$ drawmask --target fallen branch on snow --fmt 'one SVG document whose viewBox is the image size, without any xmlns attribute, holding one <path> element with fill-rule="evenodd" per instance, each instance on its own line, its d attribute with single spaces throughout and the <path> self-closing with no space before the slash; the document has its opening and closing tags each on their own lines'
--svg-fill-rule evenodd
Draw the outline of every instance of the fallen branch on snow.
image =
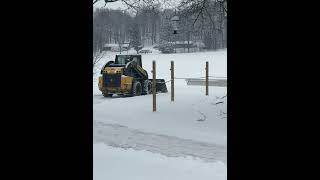
<svg viewBox="0 0 320 180">
<path fill-rule="evenodd" d="M 227 98 L 227 93 L 226 95 L 220 98 L 221 99 L 225 98 L 226 96 Z"/>
<path fill-rule="evenodd" d="M 197 120 L 198 121 L 205 121 L 207 119 L 206 115 L 202 113 L 202 112 L 198 110 L 198 113 L 202 115 L 204 117 Z"/>
</svg>

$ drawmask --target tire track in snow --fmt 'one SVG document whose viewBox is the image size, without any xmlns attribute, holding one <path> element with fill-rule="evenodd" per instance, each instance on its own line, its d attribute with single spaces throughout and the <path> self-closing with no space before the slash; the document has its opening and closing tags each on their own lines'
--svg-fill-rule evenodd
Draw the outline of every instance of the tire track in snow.
<svg viewBox="0 0 320 180">
<path fill-rule="evenodd" d="M 227 148 L 223 146 L 194 141 L 193 140 L 183 139 L 172 136 L 163 135 L 145 132 L 138 130 L 128 128 L 128 127 L 116 124 L 109 124 L 101 122 L 93 121 L 93 139 L 94 143 L 102 142 L 110 146 L 122 148 L 126 149 L 131 148 L 137 150 L 144 150 L 149 151 L 155 153 L 159 153 L 166 156 L 171 157 L 190 156 L 202 159 L 207 162 L 213 162 L 218 160 L 223 162 L 223 163 L 227 164 Z"/>
</svg>

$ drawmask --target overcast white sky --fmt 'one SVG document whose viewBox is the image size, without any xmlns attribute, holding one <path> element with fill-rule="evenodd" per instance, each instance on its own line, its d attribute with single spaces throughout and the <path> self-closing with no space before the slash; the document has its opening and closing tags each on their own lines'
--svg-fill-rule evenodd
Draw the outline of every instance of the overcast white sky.
<svg viewBox="0 0 320 180">
<path fill-rule="evenodd" d="M 127 6 L 120 0 L 115 2 L 109 3 L 108 2 L 106 6 L 105 7 L 105 8 L 114 9 L 119 9 L 117 8 L 123 9 L 127 9 Z M 105 4 L 105 1 L 104 0 L 100 0 L 100 1 L 95 4 L 94 3 L 94 8 L 104 7 Z M 182 0 L 171 0 L 168 4 L 171 3 L 169 4 L 173 6 L 177 4 Z"/>
<path fill-rule="evenodd" d="M 122 0 L 118 0 L 120 1 L 110 3 L 107 3 L 106 8 L 112 9 L 116 9 L 120 8 L 121 9 L 125 9 L 126 7 L 121 1 Z M 104 7 L 105 4 L 104 0 L 101 0 L 94 5 L 94 8 L 103 7 Z"/>
</svg>

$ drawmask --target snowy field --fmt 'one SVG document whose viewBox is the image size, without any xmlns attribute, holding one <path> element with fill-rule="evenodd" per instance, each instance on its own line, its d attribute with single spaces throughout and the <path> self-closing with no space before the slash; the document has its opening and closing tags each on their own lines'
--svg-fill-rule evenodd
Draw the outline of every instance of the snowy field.
<svg viewBox="0 0 320 180">
<path fill-rule="evenodd" d="M 204 180 L 227 180 L 227 170 L 225 165 L 222 162 L 206 163 L 199 159 L 190 158 L 174 158 L 152 153 L 145 151 L 137 151 L 130 149 L 126 150 L 118 148 L 114 148 L 103 144 L 94 144 L 94 169 L 93 171 L 95 180 L 195 180 L 199 179 Z"/>
<path fill-rule="evenodd" d="M 133 97 L 120 97 L 104 98 L 98 88 L 99 69 L 109 60 L 114 60 L 116 53 L 108 52 L 97 67 L 93 85 L 93 96 L 94 144 L 94 167 L 95 179 L 127 179 L 124 173 L 122 178 L 113 178 L 114 171 L 128 170 L 132 175 L 132 179 L 153 179 L 157 177 L 164 179 L 226 179 L 227 143 L 227 87 L 209 87 L 209 96 L 205 96 L 205 86 L 188 86 L 184 79 L 175 79 L 175 102 L 170 102 L 170 82 L 167 83 L 168 93 L 157 93 L 157 112 L 152 112 L 152 95 Z M 153 49 L 153 54 L 142 54 L 143 68 L 147 70 L 151 78 L 152 61 L 155 60 L 157 65 L 157 77 L 170 81 L 170 61 L 175 61 L 175 78 L 197 78 L 205 76 L 205 62 L 209 60 L 209 76 L 220 77 L 227 77 L 227 51 L 189 53 L 173 54 L 162 54 Z M 106 147 L 98 143 L 105 143 Z M 131 50 L 130 54 L 135 54 Z"/>
</svg>

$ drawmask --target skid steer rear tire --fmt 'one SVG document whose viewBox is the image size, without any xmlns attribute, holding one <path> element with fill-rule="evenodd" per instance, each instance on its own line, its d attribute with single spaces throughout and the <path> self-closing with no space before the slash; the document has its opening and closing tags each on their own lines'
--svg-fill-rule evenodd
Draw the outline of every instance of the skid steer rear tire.
<svg viewBox="0 0 320 180">
<path fill-rule="evenodd" d="M 153 93 L 152 92 L 152 82 L 149 80 L 145 80 L 143 86 L 143 94 L 145 95 Z"/>
<path fill-rule="evenodd" d="M 140 82 L 138 81 L 136 81 L 133 83 L 131 96 L 140 96 L 142 93 L 142 87 Z"/>
</svg>

